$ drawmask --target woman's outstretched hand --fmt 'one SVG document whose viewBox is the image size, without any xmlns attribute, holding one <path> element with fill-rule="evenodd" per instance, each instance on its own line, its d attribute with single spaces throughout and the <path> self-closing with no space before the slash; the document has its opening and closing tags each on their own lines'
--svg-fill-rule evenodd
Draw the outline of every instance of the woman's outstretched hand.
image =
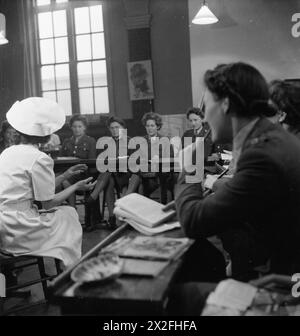
<svg viewBox="0 0 300 336">
<path fill-rule="evenodd" d="M 82 173 L 87 171 L 88 168 L 87 165 L 83 164 L 79 164 L 74 166 L 73 166 L 68 169 L 64 174 L 65 178 L 68 179 L 74 176 L 76 176 Z"/>
<path fill-rule="evenodd" d="M 89 191 L 93 190 L 97 182 L 98 181 L 92 182 L 93 178 L 91 177 L 85 180 L 80 181 L 76 183 L 76 189 L 79 191 Z"/>
</svg>

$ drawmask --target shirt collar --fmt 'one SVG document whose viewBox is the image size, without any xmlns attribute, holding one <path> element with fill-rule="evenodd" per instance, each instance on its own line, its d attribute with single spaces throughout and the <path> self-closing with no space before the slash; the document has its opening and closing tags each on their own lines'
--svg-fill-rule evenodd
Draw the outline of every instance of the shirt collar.
<svg viewBox="0 0 300 336">
<path fill-rule="evenodd" d="M 198 130 L 194 130 L 194 133 L 195 135 L 199 135 L 203 128 L 203 126 L 201 126 Z"/>
<path fill-rule="evenodd" d="M 241 129 L 234 138 L 233 143 L 233 150 L 234 152 L 239 151 L 241 151 L 245 141 L 253 129 L 255 125 L 259 118 L 256 118 L 250 122 Z"/>
</svg>

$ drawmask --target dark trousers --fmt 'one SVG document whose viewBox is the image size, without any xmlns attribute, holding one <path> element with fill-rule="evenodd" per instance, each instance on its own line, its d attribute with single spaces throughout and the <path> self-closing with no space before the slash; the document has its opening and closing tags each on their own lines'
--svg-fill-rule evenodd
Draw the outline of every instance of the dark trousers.
<svg viewBox="0 0 300 336">
<path fill-rule="evenodd" d="M 182 265 L 178 272 L 174 282 L 169 291 L 169 300 L 167 310 L 168 315 L 183 315 L 188 316 L 190 315 L 199 316 L 204 306 L 207 295 L 215 288 L 215 284 L 225 279 L 226 277 L 226 266 L 223 254 L 206 239 L 202 239 L 196 241 L 190 249 L 185 255 Z"/>
</svg>

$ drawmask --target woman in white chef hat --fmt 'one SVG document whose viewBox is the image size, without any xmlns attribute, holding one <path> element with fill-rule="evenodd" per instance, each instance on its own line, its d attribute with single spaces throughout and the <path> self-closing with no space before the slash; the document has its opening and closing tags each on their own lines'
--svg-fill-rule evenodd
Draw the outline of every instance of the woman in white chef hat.
<svg viewBox="0 0 300 336">
<path fill-rule="evenodd" d="M 65 114 L 63 110 L 57 103 L 43 98 L 33 97 L 14 104 L 7 114 L 7 121 L 20 135 L 21 143 L 5 150 L 0 157 L 0 246 L 3 251 L 15 255 L 30 255 L 52 257 L 61 260 L 67 268 L 78 260 L 81 256 L 82 230 L 76 209 L 66 206 L 58 206 L 77 190 L 91 190 L 94 186 L 89 179 L 80 181 L 58 194 L 55 194 L 55 186 L 59 184 L 64 180 L 83 170 L 84 166 L 76 166 L 70 169 L 56 180 L 53 170 L 53 160 L 38 149 L 38 144 L 47 142 L 52 134 L 61 128 L 65 122 Z M 41 201 L 43 208 L 48 211 L 39 212 L 33 201 Z"/>
</svg>

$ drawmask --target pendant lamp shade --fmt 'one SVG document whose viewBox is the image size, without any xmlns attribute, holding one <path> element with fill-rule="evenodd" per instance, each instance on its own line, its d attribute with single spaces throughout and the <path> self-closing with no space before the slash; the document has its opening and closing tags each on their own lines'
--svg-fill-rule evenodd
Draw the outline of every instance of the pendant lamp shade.
<svg viewBox="0 0 300 336">
<path fill-rule="evenodd" d="M 0 15 L 0 45 L 3 45 L 8 43 L 9 42 L 6 38 L 6 21 L 5 17 L 1 12 Z"/>
<path fill-rule="evenodd" d="M 204 2 L 199 11 L 195 17 L 192 22 L 194 24 L 198 24 L 203 25 L 212 24 L 218 22 L 219 20 L 212 12 L 208 7 L 205 2 Z"/>
</svg>

